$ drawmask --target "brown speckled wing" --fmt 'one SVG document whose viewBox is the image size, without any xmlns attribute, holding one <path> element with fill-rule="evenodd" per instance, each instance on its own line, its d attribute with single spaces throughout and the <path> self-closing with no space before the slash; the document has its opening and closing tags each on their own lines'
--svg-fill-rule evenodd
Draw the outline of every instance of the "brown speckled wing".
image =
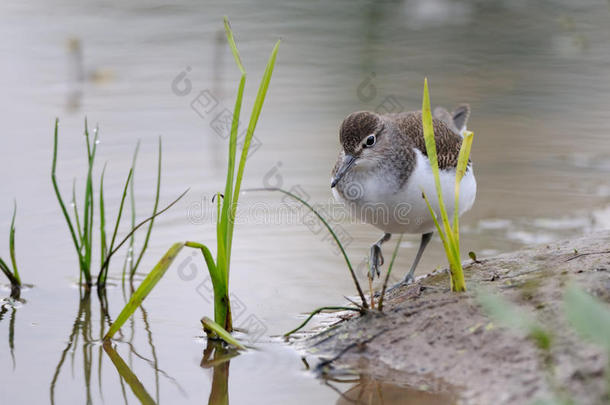
<svg viewBox="0 0 610 405">
<path fill-rule="evenodd" d="M 331 176 L 334 178 L 338 171 L 343 159 L 344 153 L 345 152 L 341 151 L 338 156 L 334 166 L 331 172 Z"/>
<path fill-rule="evenodd" d="M 456 168 L 458 160 L 458 156 L 462 141 L 462 137 L 449 128 L 443 121 L 433 118 L 433 122 L 439 167 L 442 170 Z M 422 115 L 420 111 L 397 114 L 393 114 L 391 117 L 394 121 L 403 135 L 411 139 L 417 149 L 427 156 L 423 134 Z"/>
</svg>

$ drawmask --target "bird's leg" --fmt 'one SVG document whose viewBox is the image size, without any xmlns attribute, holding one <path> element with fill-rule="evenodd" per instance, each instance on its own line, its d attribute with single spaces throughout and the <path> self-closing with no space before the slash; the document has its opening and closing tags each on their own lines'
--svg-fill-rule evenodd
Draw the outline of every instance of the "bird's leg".
<svg viewBox="0 0 610 405">
<path fill-rule="evenodd" d="M 379 267 L 383 265 L 384 261 L 383 254 L 382 256 L 381 246 L 384 242 L 388 241 L 391 237 L 391 233 L 386 233 L 374 244 L 373 244 L 370 250 L 369 266 L 370 270 L 370 278 L 374 280 L 375 272 L 379 277 L 380 273 Z"/>
<path fill-rule="evenodd" d="M 430 233 L 422 234 L 420 245 L 415 258 L 409 272 L 401 282 L 405 284 L 408 284 L 414 281 L 414 272 L 420 260 L 427 245 L 431 239 L 433 232 L 428 232 Z"/>
</svg>

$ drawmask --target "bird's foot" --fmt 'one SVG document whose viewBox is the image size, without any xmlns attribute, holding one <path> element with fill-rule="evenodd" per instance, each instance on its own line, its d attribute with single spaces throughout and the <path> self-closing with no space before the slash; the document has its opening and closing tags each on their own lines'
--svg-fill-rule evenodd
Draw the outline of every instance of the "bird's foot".
<svg viewBox="0 0 610 405">
<path fill-rule="evenodd" d="M 411 284 L 415 282 L 415 278 L 412 272 L 409 272 L 403 279 L 400 284 L 403 285 L 407 285 Z"/>
<path fill-rule="evenodd" d="M 375 275 L 380 276 L 380 267 L 383 265 L 384 261 L 383 255 L 381 250 L 381 246 L 378 244 L 374 244 L 371 248 L 370 252 L 369 263 L 369 268 L 370 272 L 369 275 L 371 279 L 374 279 Z"/>
<path fill-rule="evenodd" d="M 400 281 L 391 286 L 391 287 L 387 288 L 387 293 L 389 293 L 398 288 L 404 287 L 412 284 L 416 281 L 414 275 L 409 273 Z"/>
</svg>

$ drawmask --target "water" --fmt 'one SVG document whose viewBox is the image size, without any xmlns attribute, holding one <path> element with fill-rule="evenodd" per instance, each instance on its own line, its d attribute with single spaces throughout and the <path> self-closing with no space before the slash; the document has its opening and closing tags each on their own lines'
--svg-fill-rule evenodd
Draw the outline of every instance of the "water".
<svg viewBox="0 0 610 405">
<path fill-rule="evenodd" d="M 418 109 L 424 75 L 430 77 L 432 103 L 449 106 L 468 101 L 473 109 L 469 128 L 475 131 L 473 155 L 480 190 L 473 210 L 463 218 L 462 245 L 480 257 L 610 227 L 610 152 L 607 139 L 610 128 L 610 5 L 605 1 L 531 3 L 527 2 L 414 1 L 376 2 L 219 2 L 193 3 L 34 1 L 26 3 L 8 0 L 0 5 L 0 50 L 6 63 L 0 64 L 0 106 L 2 111 L 0 229 L 8 231 L 13 196 L 18 199 L 17 252 L 23 280 L 35 286 L 22 292 L 23 303 L 6 302 L 0 327 L 3 331 L 0 386 L 5 403 L 77 403 L 89 400 L 94 403 L 137 402 L 100 345 L 101 310 L 97 295 L 82 299 L 76 286 L 79 270 L 71 242 L 49 182 L 53 119 L 60 117 L 59 177 L 64 196 L 69 196 L 72 177 L 76 176 L 79 204 L 84 178 L 83 118 L 100 125 L 99 166 L 108 161 L 104 190 L 113 216 L 137 139 L 142 141 L 135 177 L 138 219 L 152 211 L 156 168 L 157 136 L 164 137 L 162 205 L 190 186 L 190 194 L 158 221 L 141 268 L 149 270 L 174 241 L 191 239 L 213 244 L 215 231 L 208 216 L 212 194 L 223 187 L 225 143 L 212 129 L 213 114 L 197 114 L 190 105 L 205 90 L 218 101 L 218 111 L 232 106 L 238 75 L 222 37 L 222 16 L 229 14 L 248 73 L 245 112 L 249 112 L 259 78 L 275 39 L 282 38 L 276 69 L 257 132 L 261 145 L 248 162 L 244 188 L 272 184 L 304 191 L 312 201 L 323 203 L 330 199 L 329 174 L 338 150 L 337 128 L 343 117 L 356 109 Z M 259 222 L 250 217 L 236 228 L 230 288 L 243 310 L 235 323 L 255 326 L 258 350 L 230 359 L 229 396 L 231 403 L 339 403 L 372 385 L 367 375 L 339 384 L 315 379 L 296 353 L 273 338 L 300 323 L 300 314 L 322 305 L 335 305 L 354 292 L 343 262 L 323 233 L 295 221 L 273 220 L 264 215 Z M 198 319 L 213 312 L 202 259 L 186 251 L 145 303 L 145 312 L 136 312 L 133 340 L 129 324 L 116 349 L 155 401 L 175 403 L 201 403 L 209 399 L 215 372 L 201 365 L 205 347 Z M 379 234 L 369 226 L 344 222 L 349 253 L 358 264 Z M 119 279 L 121 258 L 114 263 L 107 297 L 109 313 L 114 319 L 124 302 Z M 418 271 L 429 270 L 445 262 L 438 239 L 428 249 Z M 396 267 L 406 271 L 417 246 L 417 237 L 407 237 Z M 277 209 L 280 195 L 242 195 L 246 205 L 262 201 Z M 53 377 L 64 350 L 66 354 L 51 395 Z M 372 381 L 389 392 L 408 388 Z M 171 86 L 182 72 L 192 85 L 189 92 L 181 79 Z M 68 346 L 76 324 L 79 338 Z"/>
</svg>

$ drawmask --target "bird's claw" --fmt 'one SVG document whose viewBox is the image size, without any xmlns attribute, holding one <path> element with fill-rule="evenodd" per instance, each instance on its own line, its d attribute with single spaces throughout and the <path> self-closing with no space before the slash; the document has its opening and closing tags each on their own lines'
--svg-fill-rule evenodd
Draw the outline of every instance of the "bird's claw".
<svg viewBox="0 0 610 405">
<path fill-rule="evenodd" d="M 369 262 L 370 271 L 369 276 L 370 274 L 371 279 L 374 279 L 375 275 L 380 276 L 380 267 L 384 264 L 384 260 L 381 248 L 377 243 L 371 247 Z"/>
</svg>

